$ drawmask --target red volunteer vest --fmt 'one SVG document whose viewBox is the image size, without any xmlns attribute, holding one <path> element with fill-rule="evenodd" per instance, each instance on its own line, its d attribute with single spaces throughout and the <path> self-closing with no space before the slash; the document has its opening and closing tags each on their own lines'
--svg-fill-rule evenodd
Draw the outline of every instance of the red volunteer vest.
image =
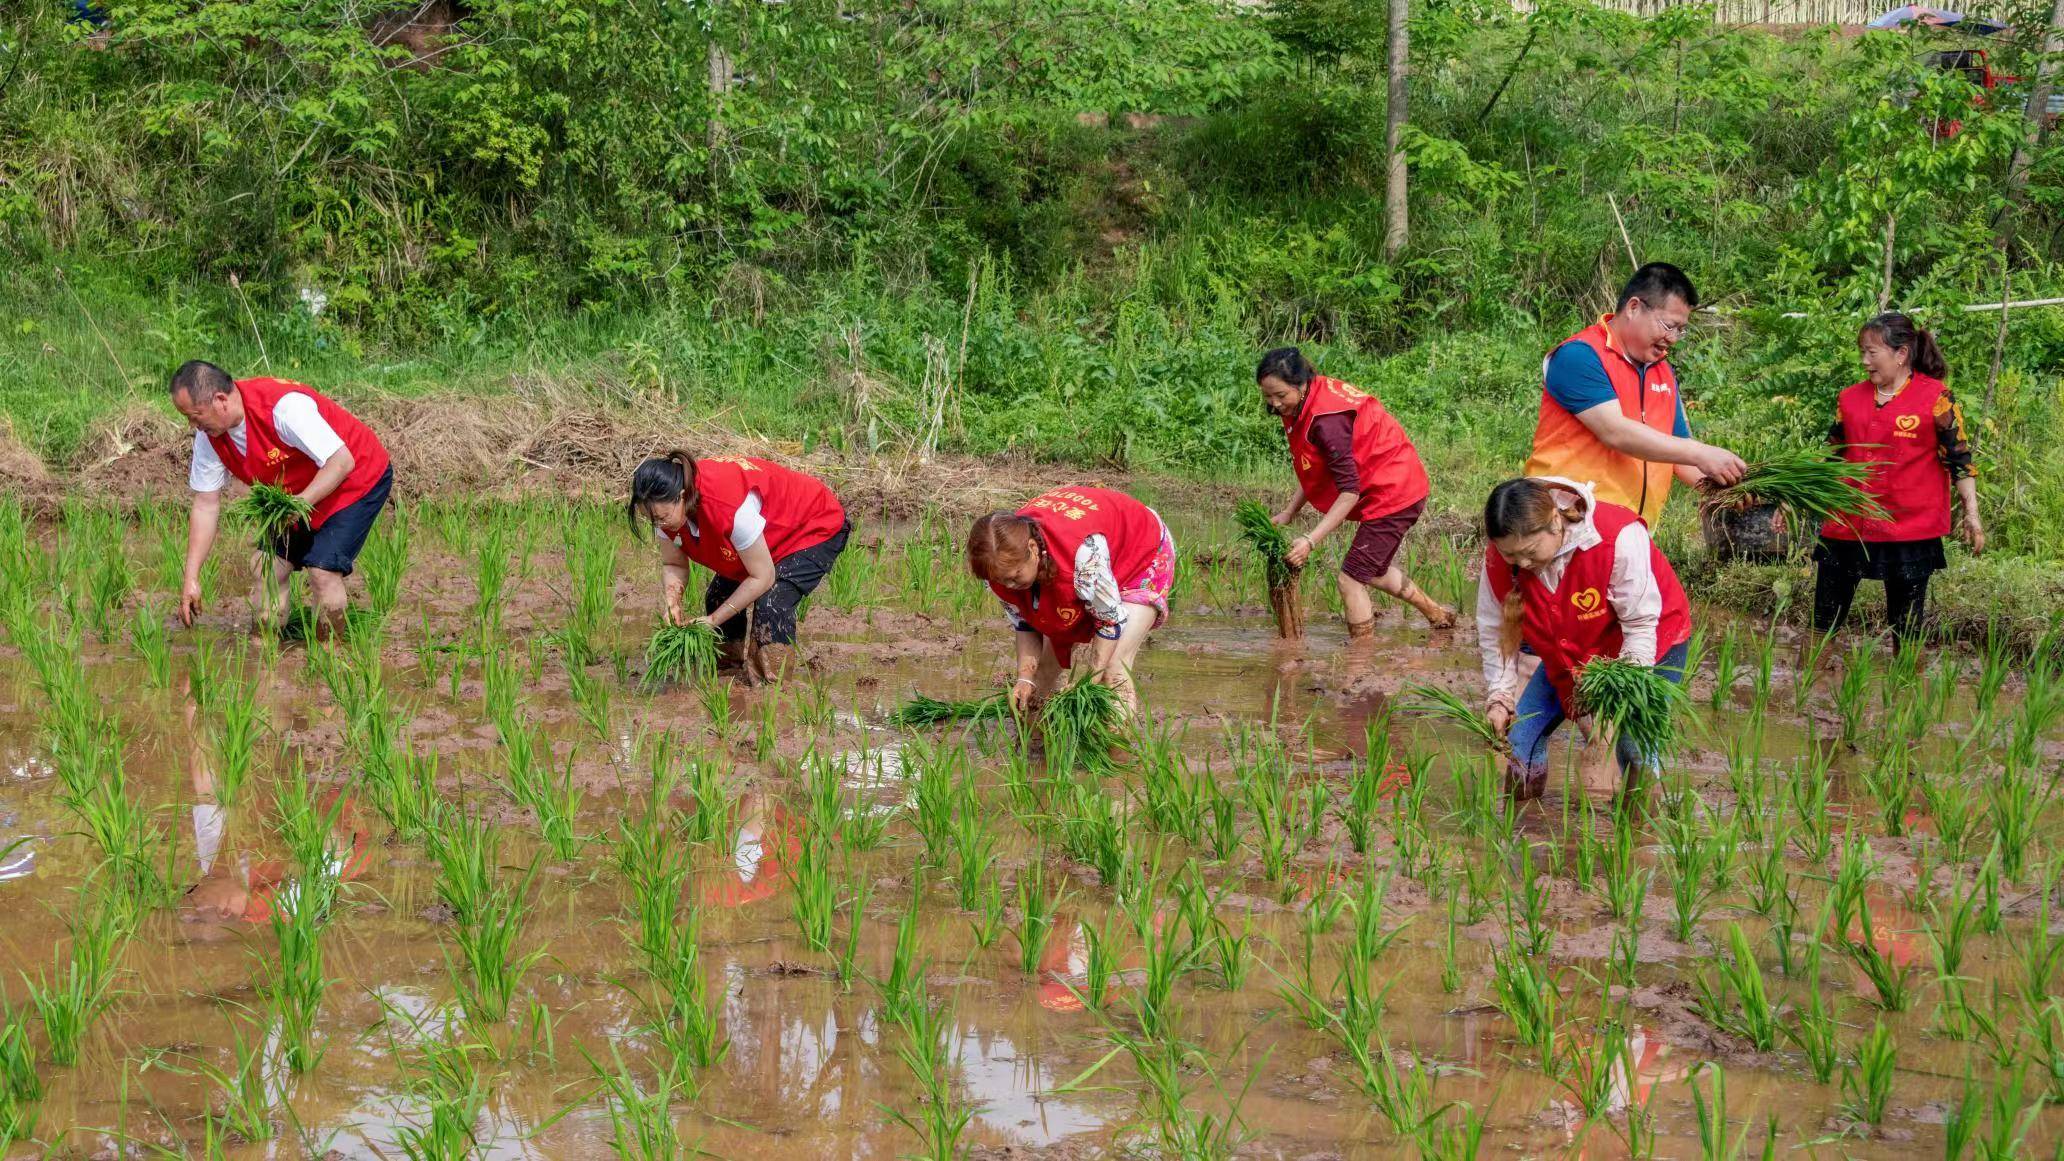
<svg viewBox="0 0 2064 1161">
<path fill-rule="evenodd" d="M 1531 477 L 1555 476 L 1592 483 L 1597 500 L 1633 508 L 1651 525 L 1660 516 L 1674 478 L 1675 465 L 1640 460 L 1605 446 L 1576 416 L 1556 402 L 1544 386 L 1532 453 L 1523 473 Z M 1646 375 L 1613 345 L 1603 319 L 1565 341 L 1585 344 L 1595 352 L 1614 390 L 1623 415 L 1665 435 L 1673 434 L 1679 386 L 1668 361 L 1649 366 Z"/>
<path fill-rule="evenodd" d="M 1089 535 L 1103 534 L 1109 547 L 1114 573 L 1121 584 L 1144 571 L 1160 548 L 1163 523 L 1149 507 L 1118 491 L 1091 487 L 1062 487 L 1042 494 L 1017 511 L 1037 524 L 1054 567 L 1053 579 L 1026 590 L 1014 590 L 992 582 L 990 588 L 1040 634 L 1058 646 L 1090 642 L 1095 632 L 1094 618 L 1075 592 L 1075 554 Z"/>
<path fill-rule="evenodd" d="M 1387 516 L 1428 498 L 1430 482 L 1416 449 L 1400 425 L 1376 397 L 1343 382 L 1324 377 L 1313 378 L 1298 417 L 1283 420 L 1295 471 L 1307 500 L 1323 513 L 1340 497 L 1323 455 L 1309 439 L 1310 425 L 1321 416 L 1345 412 L 1353 413 L 1352 451 L 1361 484 L 1360 500 L 1349 516 L 1359 522 Z"/>
<path fill-rule="evenodd" d="M 695 461 L 695 487 L 699 497 L 699 509 L 694 522 L 699 535 L 689 538 L 686 527 L 665 533 L 687 557 L 723 577 L 740 582 L 749 576 L 731 541 L 736 512 L 749 492 L 758 492 L 769 553 L 775 561 L 822 543 L 837 534 L 845 526 L 845 511 L 833 492 L 813 476 L 760 459 L 747 457 L 720 457 Z"/>
<path fill-rule="evenodd" d="M 210 436 L 208 440 L 229 473 L 244 484 L 267 483 L 298 493 L 315 477 L 321 465 L 282 440 L 274 424 L 273 412 L 281 397 L 292 392 L 312 397 L 322 418 L 333 429 L 353 458 L 353 467 L 341 485 L 313 509 L 309 522 L 311 528 L 319 528 L 331 514 L 357 501 L 376 485 L 391 465 L 387 451 L 371 430 L 345 409 L 305 384 L 270 378 L 239 379 L 235 384 L 244 406 L 245 450 L 240 453 L 228 435 Z"/>
<path fill-rule="evenodd" d="M 1564 707 L 1574 704 L 1574 676 L 1584 663 L 1599 656 L 1617 656 L 1623 641 L 1622 629 L 1607 597 L 1619 533 L 1640 518 L 1631 510 L 1616 504 L 1600 503 L 1593 518 L 1601 542 L 1572 554 L 1566 564 L 1558 591 L 1551 591 L 1531 573 L 1507 565 L 1489 545 L 1484 566 L 1493 594 L 1502 601 L 1511 590 L 1516 574 L 1523 601 L 1522 639 L 1538 655 Z M 1651 540 L 1651 565 L 1664 602 L 1657 634 L 1657 657 L 1690 637 L 1689 602 L 1667 559 Z"/>
<path fill-rule="evenodd" d="M 1847 461 L 1875 465 L 1866 488 L 1890 514 L 1890 520 L 1856 519 L 1826 522 L 1820 532 L 1831 539 L 1871 542 L 1911 541 L 1945 536 L 1951 529 L 1951 476 L 1940 460 L 1934 410 L 1945 389 L 1943 382 L 1916 372 L 1899 394 L 1883 407 L 1876 406 L 1873 387 L 1867 380 L 1845 389 L 1838 398 L 1837 412 L 1848 445 L 1843 452 Z"/>
</svg>

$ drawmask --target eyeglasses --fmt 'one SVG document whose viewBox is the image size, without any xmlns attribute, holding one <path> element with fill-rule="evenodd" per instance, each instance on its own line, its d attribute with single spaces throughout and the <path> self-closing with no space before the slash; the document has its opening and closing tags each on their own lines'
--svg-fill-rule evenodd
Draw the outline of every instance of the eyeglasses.
<svg viewBox="0 0 2064 1161">
<path fill-rule="evenodd" d="M 1688 331 L 1689 327 L 1688 321 L 1683 323 L 1669 321 L 1660 317 L 1660 312 L 1651 304 L 1640 298 L 1630 300 L 1640 303 L 1645 311 L 1658 316 L 1655 320 L 1655 324 L 1667 338 L 1673 341 L 1681 340 Z"/>
</svg>

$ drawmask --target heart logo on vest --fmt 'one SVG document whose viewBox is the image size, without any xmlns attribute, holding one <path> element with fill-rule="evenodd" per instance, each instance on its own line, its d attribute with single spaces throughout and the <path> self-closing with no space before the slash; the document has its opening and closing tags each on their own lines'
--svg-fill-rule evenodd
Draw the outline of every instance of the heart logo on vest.
<svg viewBox="0 0 2064 1161">
<path fill-rule="evenodd" d="M 265 460 L 268 465 L 277 465 L 285 462 L 287 457 L 285 451 L 277 446 L 266 449 Z"/>
<path fill-rule="evenodd" d="M 1598 588 L 1592 587 L 1574 593 L 1571 598 L 1571 603 L 1582 619 L 1587 619 L 1598 614 L 1602 610 L 1603 600 Z"/>
<path fill-rule="evenodd" d="M 1921 417 L 1917 414 L 1905 414 L 1897 417 L 1895 421 L 1896 434 L 1906 437 L 1914 438 L 1921 423 Z"/>
</svg>

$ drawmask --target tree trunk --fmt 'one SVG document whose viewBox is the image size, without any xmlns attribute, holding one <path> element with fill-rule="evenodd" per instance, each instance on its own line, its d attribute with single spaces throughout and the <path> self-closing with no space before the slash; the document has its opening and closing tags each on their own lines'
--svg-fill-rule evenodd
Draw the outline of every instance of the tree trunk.
<svg viewBox="0 0 2064 1161">
<path fill-rule="evenodd" d="M 1405 246 L 1408 238 L 1407 168 L 1402 139 L 1408 120 L 1409 35 L 1408 30 L 1409 0 L 1390 0 L 1387 68 L 1388 84 L 1386 125 L 1387 177 L 1385 197 L 1387 220 L 1384 248 L 1386 261 L 1394 261 Z"/>
<path fill-rule="evenodd" d="M 1877 305 L 1877 313 L 1882 314 L 1889 308 L 1892 290 L 1894 267 L 1896 217 L 1888 212 L 1884 230 L 1881 287 Z"/>
<path fill-rule="evenodd" d="M 2001 229 L 2002 247 L 2012 238 L 2013 221 L 2035 152 L 2045 136 L 2045 126 L 2052 87 L 2053 61 L 2060 52 L 2064 52 L 2064 0 L 2054 0 L 2049 26 L 2044 37 L 2041 56 L 2037 64 L 2035 77 L 2025 109 L 2026 117 L 2023 139 L 2016 147 L 2011 159 L 2005 186 L 2005 203 Z"/>
</svg>

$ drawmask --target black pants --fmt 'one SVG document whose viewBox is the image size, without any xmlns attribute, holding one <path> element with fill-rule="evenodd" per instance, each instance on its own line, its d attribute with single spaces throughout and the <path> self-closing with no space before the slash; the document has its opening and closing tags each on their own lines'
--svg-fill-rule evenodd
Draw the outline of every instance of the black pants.
<svg viewBox="0 0 2064 1161">
<path fill-rule="evenodd" d="M 1861 571 L 1829 559 L 1822 559 L 1816 574 L 1813 615 L 1815 630 L 1824 633 L 1832 631 L 1846 621 L 1859 584 L 1865 577 Z M 1910 572 L 1887 571 L 1884 576 L 1888 620 L 1896 638 L 1903 642 L 1919 635 L 1924 619 L 1927 589 L 1932 572 L 1926 571 Z"/>
<path fill-rule="evenodd" d="M 849 522 L 828 540 L 775 561 L 776 583 L 753 604 L 751 617 L 754 639 L 759 645 L 795 643 L 798 605 L 826 578 L 848 542 L 851 526 Z M 738 589 L 741 582 L 719 576 L 712 579 L 705 592 L 705 613 L 712 613 Z M 734 616 L 718 628 L 726 643 L 744 642 L 747 626 L 746 616 Z"/>
</svg>

